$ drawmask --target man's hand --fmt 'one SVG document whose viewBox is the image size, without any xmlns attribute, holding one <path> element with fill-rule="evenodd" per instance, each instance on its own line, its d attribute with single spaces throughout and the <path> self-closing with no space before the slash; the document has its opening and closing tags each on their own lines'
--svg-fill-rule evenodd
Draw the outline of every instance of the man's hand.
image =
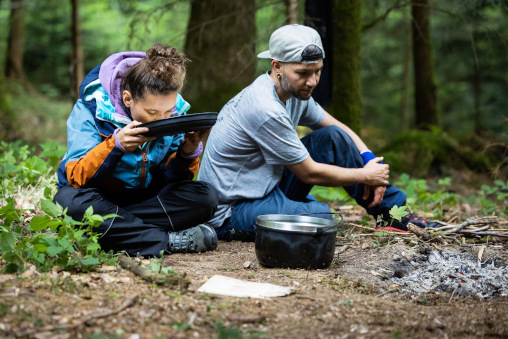
<svg viewBox="0 0 508 339">
<path fill-rule="evenodd" d="M 207 128 L 209 129 L 204 129 L 185 133 L 184 142 L 182 148 L 183 152 L 187 154 L 189 154 L 195 151 L 198 147 L 200 142 L 208 136 L 211 130 L 211 128 Z"/>
<path fill-rule="evenodd" d="M 368 168 L 371 173 L 367 174 L 368 182 L 366 182 L 363 196 L 363 200 L 367 200 L 373 191 L 373 201 L 369 204 L 369 208 L 379 205 L 382 201 L 386 190 L 386 185 L 388 185 L 389 173 L 389 165 L 378 163 L 383 160 L 383 157 L 378 157 L 371 160 L 366 164 L 364 168 Z M 373 183 L 378 182 L 378 185 Z"/>
<path fill-rule="evenodd" d="M 117 134 L 117 136 L 122 145 L 127 151 L 131 152 L 137 148 L 138 146 L 143 144 L 151 140 L 155 140 L 157 137 L 147 137 L 140 134 L 150 131 L 147 127 L 139 128 L 135 127 L 141 124 L 141 122 L 133 121 L 120 130 Z"/>
<path fill-rule="evenodd" d="M 369 197 L 372 191 L 373 191 L 373 201 L 367 206 L 370 208 L 381 204 L 382 201 L 386 190 L 386 186 L 379 186 L 375 187 L 373 186 L 365 185 L 364 193 L 363 196 L 362 200 L 367 200 Z"/>
<path fill-rule="evenodd" d="M 384 157 L 376 157 L 367 163 L 363 168 L 365 176 L 365 180 L 363 181 L 366 185 L 375 186 L 385 186 L 389 184 L 388 180 L 389 178 L 389 165 L 385 164 L 380 164 Z"/>
</svg>

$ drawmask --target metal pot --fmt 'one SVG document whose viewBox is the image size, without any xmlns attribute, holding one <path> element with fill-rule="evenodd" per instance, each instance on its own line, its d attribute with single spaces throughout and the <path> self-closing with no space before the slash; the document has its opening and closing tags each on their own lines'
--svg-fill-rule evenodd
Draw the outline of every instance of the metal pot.
<svg viewBox="0 0 508 339">
<path fill-rule="evenodd" d="M 315 269 L 328 267 L 331 263 L 334 256 L 337 228 L 340 222 L 322 218 L 298 215 L 269 214 L 257 216 L 256 229 L 255 250 L 258 261 L 262 266 L 269 267 L 308 268 Z"/>
</svg>

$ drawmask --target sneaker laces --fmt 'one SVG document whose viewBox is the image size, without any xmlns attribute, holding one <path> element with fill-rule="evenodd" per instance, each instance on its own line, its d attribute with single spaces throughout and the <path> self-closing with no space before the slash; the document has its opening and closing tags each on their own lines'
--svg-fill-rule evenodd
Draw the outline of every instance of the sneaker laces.
<svg viewBox="0 0 508 339">
<path fill-rule="evenodd" d="M 184 251 L 195 250 L 196 245 L 194 240 L 194 236 L 185 230 L 178 232 L 169 232 L 169 248 L 175 251 Z"/>
</svg>

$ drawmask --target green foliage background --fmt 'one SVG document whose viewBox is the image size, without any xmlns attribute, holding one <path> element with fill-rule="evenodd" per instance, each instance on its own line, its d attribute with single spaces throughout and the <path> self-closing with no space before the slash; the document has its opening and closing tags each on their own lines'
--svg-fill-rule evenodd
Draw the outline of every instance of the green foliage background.
<svg viewBox="0 0 508 339">
<path fill-rule="evenodd" d="M 450 174 L 446 168 L 455 166 L 443 153 L 454 153 L 458 163 L 481 173 L 496 173 L 497 177 L 507 177 L 508 123 L 506 111 L 508 104 L 508 6 L 506 0 L 431 1 L 431 32 L 437 89 L 441 139 L 435 132 L 419 133 L 412 132 L 414 116 L 412 83 L 410 3 L 402 0 L 363 1 L 362 20 L 364 24 L 361 55 L 363 138 L 375 153 L 387 156 L 394 172 L 405 172 L 418 176 L 433 174 Z M 46 0 L 26 0 L 27 8 L 25 38 L 25 70 L 28 80 L 40 95 L 27 92 L 14 82 L 2 84 L 6 89 L 0 103 L 1 116 L 0 135 L 8 140 L 20 139 L 36 143 L 51 140 L 66 144 L 65 121 L 72 108 L 70 99 L 69 66 L 71 48 L 70 33 L 70 3 L 66 1 Z M 82 0 L 79 5 L 86 73 L 111 54 L 126 50 L 146 50 L 155 42 L 165 43 L 183 49 L 191 6 L 189 0 L 148 0 L 144 1 L 124 0 Z M 285 8 L 283 0 L 256 0 L 257 52 L 267 50 L 270 33 L 285 23 Z M 4 0 L 0 8 L 0 51 L 5 51 L 8 28 L 9 0 Z M 480 99 L 475 104 L 472 87 L 475 74 L 481 76 Z M 261 74 L 270 68 L 268 60 L 256 60 L 256 74 Z M 475 111 L 479 112 L 481 139 L 473 135 Z M 417 148 L 412 154 L 405 154 L 404 140 L 411 141 L 410 148 Z M 299 22 L 303 22 L 304 0 L 299 0 Z M 0 53 L 0 72 L 5 65 L 5 53 Z M 498 144 L 484 155 L 484 150 L 492 144 Z"/>
</svg>

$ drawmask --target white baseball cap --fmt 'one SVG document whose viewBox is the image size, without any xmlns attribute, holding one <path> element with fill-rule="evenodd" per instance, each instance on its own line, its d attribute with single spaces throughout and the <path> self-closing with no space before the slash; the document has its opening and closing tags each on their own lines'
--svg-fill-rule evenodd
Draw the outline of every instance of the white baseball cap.
<svg viewBox="0 0 508 339">
<path fill-rule="evenodd" d="M 325 53 L 322 44 L 321 39 L 317 31 L 310 27 L 296 24 L 286 25 L 279 28 L 272 33 L 269 42 L 269 50 L 259 53 L 256 57 L 261 58 L 274 59 L 283 62 L 298 62 L 311 63 L 316 62 L 325 57 Z M 311 45 L 318 47 L 315 52 L 309 55 L 303 55 L 304 50 Z"/>
</svg>

